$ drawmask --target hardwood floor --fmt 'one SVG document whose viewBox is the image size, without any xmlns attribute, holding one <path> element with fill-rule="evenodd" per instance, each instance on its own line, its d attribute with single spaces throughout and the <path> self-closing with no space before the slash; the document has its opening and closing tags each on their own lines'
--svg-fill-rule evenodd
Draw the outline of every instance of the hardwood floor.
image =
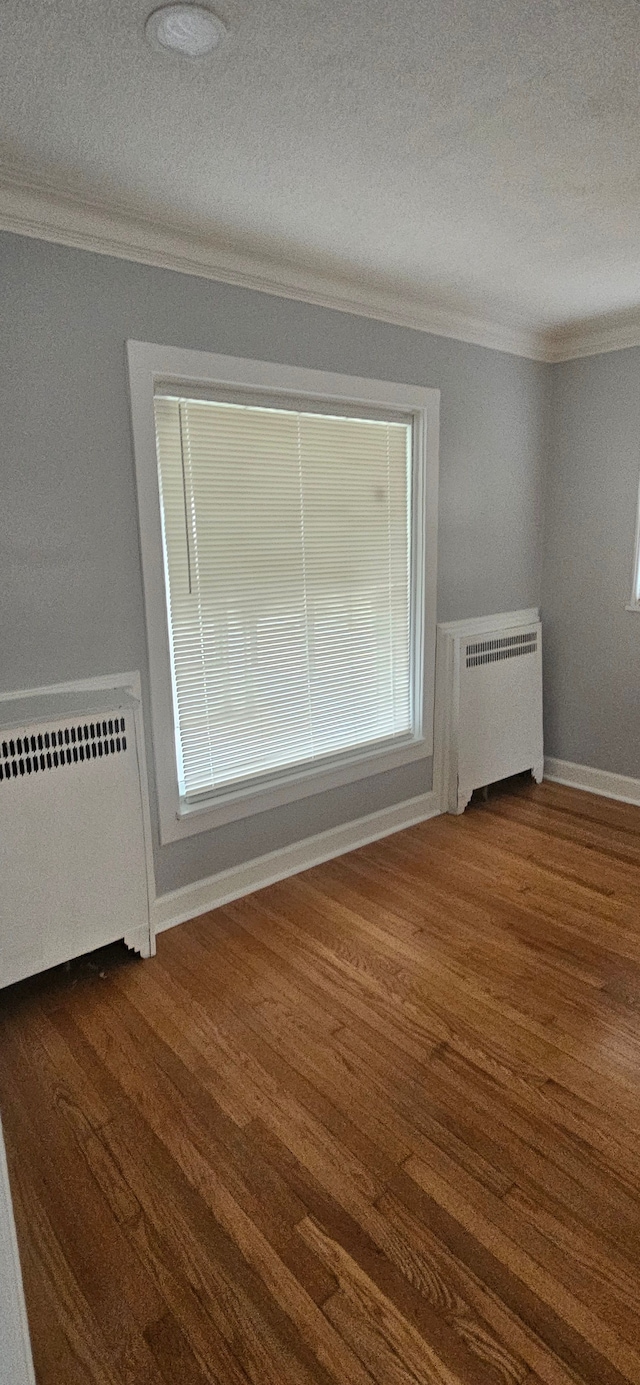
<svg viewBox="0 0 640 1385">
<path fill-rule="evenodd" d="M 118 948 L 0 993 L 0 1092 L 38 1385 L 312 1385 L 457 1385 L 619 1385 L 640 1380 L 640 810 L 553 785 L 517 785 L 455 817 L 438 818 L 295 877 L 160 936 L 155 960 L 140 963 Z"/>
</svg>

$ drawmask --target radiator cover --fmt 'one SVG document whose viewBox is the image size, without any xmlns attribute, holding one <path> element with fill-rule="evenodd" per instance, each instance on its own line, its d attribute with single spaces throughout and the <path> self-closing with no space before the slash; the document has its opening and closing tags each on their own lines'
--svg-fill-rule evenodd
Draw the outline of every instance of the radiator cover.
<svg viewBox="0 0 640 1385">
<path fill-rule="evenodd" d="M 474 790 L 529 768 L 539 783 L 543 774 L 542 690 L 542 631 L 537 611 L 521 611 L 468 622 L 455 622 L 437 627 L 437 715 L 440 752 L 439 766 L 443 808 L 451 812 L 462 813 Z"/>
<path fill-rule="evenodd" d="M 129 694 L 115 689 L 108 692 L 50 695 L 0 703 L 0 985 L 5 985 L 121 938 L 146 956 L 154 949 L 150 929 L 149 891 L 141 777 L 137 741 L 137 703 Z"/>
</svg>

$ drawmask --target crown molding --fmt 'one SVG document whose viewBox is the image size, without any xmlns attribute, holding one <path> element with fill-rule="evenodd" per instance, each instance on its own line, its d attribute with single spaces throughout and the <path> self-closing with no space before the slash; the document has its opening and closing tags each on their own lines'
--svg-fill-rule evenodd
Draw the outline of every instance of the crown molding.
<svg viewBox="0 0 640 1385">
<path fill-rule="evenodd" d="M 397 325 L 536 360 L 548 360 L 546 335 L 521 324 L 506 323 L 392 294 L 382 286 L 379 291 L 316 273 L 311 266 L 308 271 L 245 254 L 182 230 L 57 193 L 54 189 L 6 181 L 0 184 L 0 230 L 209 279 Z"/>
<path fill-rule="evenodd" d="M 553 364 L 571 360 L 640 346 L 640 308 L 615 317 L 610 316 L 591 320 L 585 323 L 577 323 L 561 332 L 549 333 L 547 340 L 547 360 Z"/>
<path fill-rule="evenodd" d="M 581 322 L 558 329 L 535 328 L 525 322 L 501 320 L 390 292 L 384 285 L 373 287 L 320 273 L 311 266 L 302 267 L 243 252 L 214 239 L 208 239 L 187 230 L 90 201 L 40 182 L 25 182 L 5 169 L 0 180 L 0 230 L 203 278 L 340 311 L 543 362 L 554 363 L 640 346 L 640 309 Z"/>
</svg>

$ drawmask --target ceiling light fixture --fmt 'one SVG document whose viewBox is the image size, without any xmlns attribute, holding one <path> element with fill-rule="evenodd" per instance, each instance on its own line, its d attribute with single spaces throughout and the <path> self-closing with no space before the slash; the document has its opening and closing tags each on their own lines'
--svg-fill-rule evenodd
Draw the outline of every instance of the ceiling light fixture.
<svg viewBox="0 0 640 1385">
<path fill-rule="evenodd" d="M 170 4 L 154 11 L 146 21 L 145 32 L 150 45 L 156 49 L 171 50 L 190 59 L 206 56 L 219 46 L 228 31 L 220 18 L 206 7 L 196 4 Z"/>
</svg>

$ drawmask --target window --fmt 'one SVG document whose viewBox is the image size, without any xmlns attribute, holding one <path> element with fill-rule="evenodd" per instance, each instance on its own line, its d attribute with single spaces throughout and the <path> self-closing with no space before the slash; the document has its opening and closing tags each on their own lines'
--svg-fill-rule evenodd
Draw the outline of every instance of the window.
<svg viewBox="0 0 640 1385">
<path fill-rule="evenodd" d="M 129 343 L 132 401 L 151 668 L 153 729 L 163 841 L 427 755 L 431 752 L 433 612 L 426 591 L 428 546 L 435 543 L 435 523 L 425 524 L 427 428 L 437 446 L 437 393 Z"/>
<path fill-rule="evenodd" d="M 627 610 L 640 611 L 640 490 L 639 490 L 636 514 L 636 525 L 633 570 L 631 599 L 626 608 Z"/>
</svg>

